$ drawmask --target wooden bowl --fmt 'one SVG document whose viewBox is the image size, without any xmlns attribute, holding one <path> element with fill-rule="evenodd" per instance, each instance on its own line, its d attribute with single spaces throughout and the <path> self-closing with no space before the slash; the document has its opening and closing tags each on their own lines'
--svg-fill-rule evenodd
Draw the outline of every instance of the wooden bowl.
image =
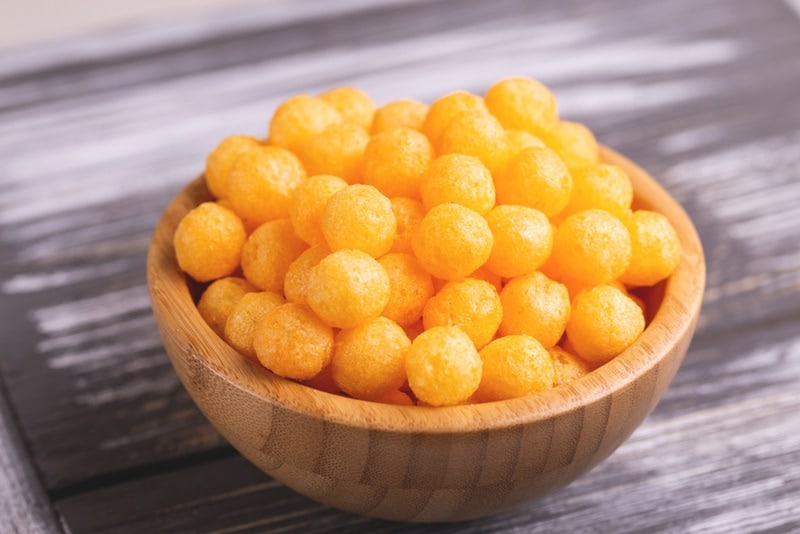
<svg viewBox="0 0 800 534">
<path fill-rule="evenodd" d="M 498 513 L 561 488 L 608 457 L 650 413 L 670 383 L 684 358 L 699 314 L 705 278 L 704 256 L 697 233 L 683 209 L 643 170 L 611 150 L 603 149 L 603 159 L 626 169 L 634 185 L 636 207 L 655 209 L 668 216 L 681 238 L 684 254 L 675 274 L 644 295 L 650 309 L 657 310 L 640 339 L 625 352 L 585 377 L 547 392 L 501 402 L 438 408 L 385 405 L 325 393 L 274 375 L 243 358 L 214 333 L 197 312 L 186 277 L 177 266 L 171 239 L 181 216 L 209 196 L 200 177 L 173 199 L 155 230 L 148 256 L 148 281 L 153 308 L 164 344 L 181 381 L 210 422 L 242 455 L 271 476 L 308 497 L 346 511 L 385 519 L 417 522 L 458 521 Z"/>
</svg>

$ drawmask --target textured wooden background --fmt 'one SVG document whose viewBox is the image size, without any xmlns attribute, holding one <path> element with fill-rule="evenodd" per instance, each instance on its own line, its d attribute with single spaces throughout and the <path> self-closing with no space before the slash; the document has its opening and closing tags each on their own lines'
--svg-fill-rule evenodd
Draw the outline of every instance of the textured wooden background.
<svg viewBox="0 0 800 534">
<path fill-rule="evenodd" d="M 565 117 L 587 122 L 604 142 L 634 159 L 658 177 L 691 214 L 704 241 L 709 282 L 700 326 L 684 365 L 655 413 L 609 460 L 564 490 L 510 514 L 466 524 L 415 528 L 419 531 L 629 532 L 634 531 L 707 532 L 800 531 L 800 0 L 538 1 L 303 0 L 236 9 L 0 52 L 0 531 L 153 532 L 405 531 L 406 526 L 347 515 L 302 498 L 251 467 L 212 430 L 183 391 L 160 345 L 145 288 L 145 252 L 152 229 L 172 194 L 201 171 L 205 155 L 224 135 L 240 132 L 261 136 L 277 102 L 292 94 L 354 83 L 382 102 L 406 95 L 428 101 L 458 87 L 482 93 L 491 82 L 510 74 L 529 74 L 553 86 Z"/>
</svg>

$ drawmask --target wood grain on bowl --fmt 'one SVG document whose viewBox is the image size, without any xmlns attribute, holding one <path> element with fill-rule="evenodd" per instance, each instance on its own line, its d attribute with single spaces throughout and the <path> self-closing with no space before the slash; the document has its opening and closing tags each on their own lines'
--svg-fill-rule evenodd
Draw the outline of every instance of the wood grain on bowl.
<svg viewBox="0 0 800 534">
<path fill-rule="evenodd" d="M 171 240 L 180 217 L 208 196 L 202 176 L 191 183 L 171 202 L 154 234 L 148 258 L 148 281 L 156 319 L 166 348 L 181 381 L 216 429 L 239 451 L 261 469 L 306 496 L 344 510 L 381 518 L 409 521 L 446 521 L 467 519 L 498 513 L 564 486 L 600 462 L 619 446 L 653 409 L 674 376 L 688 348 L 698 315 L 704 286 L 705 268 L 701 245 L 690 220 L 679 205 L 644 171 L 611 150 L 603 149 L 604 160 L 624 167 L 634 184 L 636 206 L 662 211 L 677 229 L 684 251 L 680 266 L 664 286 L 645 295 L 649 307 L 658 310 L 641 338 L 623 354 L 584 378 L 547 392 L 502 402 L 439 408 L 393 406 L 355 400 L 318 391 L 275 375 L 240 356 L 211 330 L 198 314 L 184 274 L 177 267 Z"/>
</svg>

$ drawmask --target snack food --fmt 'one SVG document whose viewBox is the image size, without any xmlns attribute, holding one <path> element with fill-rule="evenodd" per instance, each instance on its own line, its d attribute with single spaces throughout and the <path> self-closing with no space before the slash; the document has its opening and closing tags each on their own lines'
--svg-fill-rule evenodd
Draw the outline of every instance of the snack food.
<svg viewBox="0 0 800 534">
<path fill-rule="evenodd" d="M 568 384 L 620 354 L 643 333 L 648 309 L 635 291 L 668 278 L 681 259 L 680 242 L 668 219 L 655 211 L 635 210 L 631 182 L 621 168 L 601 162 L 594 134 L 583 124 L 560 120 L 554 95 L 539 81 L 518 77 L 498 81 L 483 97 L 464 91 L 451 92 L 428 105 L 407 98 L 376 107 L 368 95 L 353 87 L 336 88 L 316 96 L 298 95 L 280 104 L 270 122 L 267 141 L 241 135 L 226 137 L 207 158 L 206 179 L 211 198 L 187 214 L 178 226 L 173 242 L 179 266 L 196 281 L 208 284 L 198 302 L 201 317 L 238 352 L 279 375 L 331 393 L 390 404 L 435 406 L 502 400 Z"/>
</svg>

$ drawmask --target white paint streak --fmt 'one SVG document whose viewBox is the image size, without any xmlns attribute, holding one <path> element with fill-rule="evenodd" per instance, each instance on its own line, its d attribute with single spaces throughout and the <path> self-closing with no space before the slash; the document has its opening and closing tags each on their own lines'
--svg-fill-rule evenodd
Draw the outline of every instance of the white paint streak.
<svg viewBox="0 0 800 534">
<path fill-rule="evenodd" d="M 39 331 L 46 334 L 53 334 L 100 322 L 106 322 L 128 313 L 150 309 L 150 302 L 146 286 L 136 286 L 131 288 L 105 293 L 101 295 L 81 300 L 59 304 L 50 307 L 34 310 L 32 314 Z"/>
<path fill-rule="evenodd" d="M 797 15 L 800 16 L 800 0 L 786 0 L 789 6 L 790 7 L 794 10 Z"/>
<path fill-rule="evenodd" d="M 77 396 L 76 401 L 81 404 L 95 408 L 108 403 L 129 400 L 143 396 L 152 396 L 166 393 L 178 387 L 179 382 L 177 376 L 173 373 L 166 373 L 154 379 L 146 378 L 135 379 L 122 384 L 85 393 Z"/>
<path fill-rule="evenodd" d="M 120 259 L 84 267 L 51 271 L 40 273 L 25 273 L 16 275 L 2 283 L 1 287 L 3 292 L 10 294 L 38 292 L 44 290 L 67 286 L 72 284 L 114 275 L 125 271 L 130 267 L 131 259 Z"/>
<path fill-rule="evenodd" d="M 660 138 L 657 142 L 657 147 L 660 153 L 666 156 L 672 156 L 704 147 L 723 138 L 726 132 L 726 127 L 722 124 L 712 124 L 705 126 L 686 130 Z"/>
<path fill-rule="evenodd" d="M 129 340 L 115 343 L 109 342 L 93 349 L 64 352 L 48 360 L 48 367 L 55 370 L 79 366 L 82 373 L 98 368 L 97 363 L 104 363 L 108 365 L 116 365 L 114 356 L 141 357 L 137 353 L 159 347 L 162 342 L 155 336 L 151 338 Z"/>
</svg>

